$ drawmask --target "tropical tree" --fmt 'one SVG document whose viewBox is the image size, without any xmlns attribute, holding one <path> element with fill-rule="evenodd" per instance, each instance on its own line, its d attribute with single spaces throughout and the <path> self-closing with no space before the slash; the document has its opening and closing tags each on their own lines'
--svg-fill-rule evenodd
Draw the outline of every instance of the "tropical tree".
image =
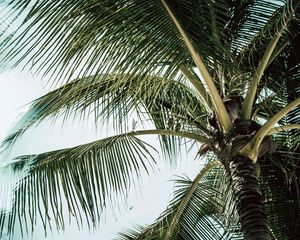
<svg viewBox="0 0 300 240">
<path fill-rule="evenodd" d="M 183 178 L 177 179 L 177 187 L 169 207 L 152 226 L 142 227 L 120 234 L 119 239 L 296 239 L 299 235 L 299 162 L 299 138 L 300 70 L 299 51 L 300 29 L 298 1 L 287 0 L 267 1 L 182 0 L 170 1 L 165 0 L 135 1 L 114 0 L 90 1 L 21 0 L 11 1 L 2 0 L 2 9 L 5 22 L 11 22 L 2 33 L 1 52 L 3 65 L 15 66 L 20 65 L 34 70 L 38 74 L 51 76 L 54 84 L 60 84 L 57 89 L 34 101 L 28 111 L 2 144 L 2 153 L 7 152 L 25 131 L 47 118 L 62 115 L 67 119 L 73 113 L 80 118 L 94 113 L 96 121 L 112 119 L 117 135 L 75 147 L 34 155 L 19 156 L 6 167 L 18 171 L 26 169 L 27 174 L 15 188 L 12 209 L 7 213 L 3 211 L 0 220 L 1 229 L 12 235 L 16 223 L 25 220 L 25 229 L 33 229 L 38 214 L 42 219 L 46 229 L 50 222 L 50 214 L 54 216 L 56 228 L 64 228 L 64 219 L 62 215 L 62 197 L 67 200 L 66 207 L 80 225 L 83 221 L 82 210 L 88 223 L 93 226 L 99 221 L 103 209 L 118 196 L 125 196 L 131 181 L 136 180 L 141 170 L 149 170 L 154 162 L 150 147 L 140 139 L 140 135 L 158 135 L 164 155 L 173 161 L 181 139 L 190 140 L 198 146 L 200 156 L 207 156 L 206 165 L 193 180 Z M 135 113 L 141 123 L 150 120 L 151 124 L 145 124 L 139 129 L 129 129 L 131 113 Z"/>
</svg>

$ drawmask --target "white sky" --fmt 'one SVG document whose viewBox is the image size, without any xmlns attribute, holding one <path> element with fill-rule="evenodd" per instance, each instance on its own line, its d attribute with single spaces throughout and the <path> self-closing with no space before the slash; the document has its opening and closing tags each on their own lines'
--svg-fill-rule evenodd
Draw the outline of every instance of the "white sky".
<svg viewBox="0 0 300 240">
<path fill-rule="evenodd" d="M 40 240 L 41 239 L 53 239 L 69 240 L 86 239 L 90 240 L 99 239 L 104 240 L 115 239 L 116 233 L 137 224 L 151 224 L 165 208 L 171 196 L 173 184 L 170 180 L 175 178 L 174 175 L 179 175 L 186 174 L 192 178 L 200 167 L 200 163 L 193 161 L 195 152 L 187 155 L 182 155 L 183 161 L 178 168 L 171 171 L 166 169 L 163 164 L 160 164 L 161 171 L 156 173 L 149 177 L 145 176 L 141 188 L 142 192 L 131 191 L 126 205 L 117 218 L 109 211 L 107 213 L 106 223 L 104 223 L 95 231 L 89 233 L 88 229 L 78 230 L 74 220 L 72 226 L 66 228 L 66 232 L 58 234 L 55 230 L 53 234 L 45 238 L 42 224 L 38 224 L 32 238 L 25 236 L 24 239 Z M 0 141 L 6 136 L 9 130 L 26 109 L 25 105 L 36 98 L 47 92 L 47 89 L 39 79 L 33 77 L 30 73 L 16 71 L 6 72 L 0 74 Z M 99 134 L 96 134 L 91 122 L 84 123 L 77 121 L 67 123 L 62 129 L 59 119 L 58 124 L 54 125 L 49 122 L 42 124 L 35 129 L 24 135 L 23 139 L 18 142 L 13 152 L 13 156 L 47 151 L 55 149 L 73 146 L 99 138 Z M 22 239 L 20 235 L 16 232 L 13 240 L 17 240 Z M 151 143 L 156 139 L 153 137 Z"/>
</svg>

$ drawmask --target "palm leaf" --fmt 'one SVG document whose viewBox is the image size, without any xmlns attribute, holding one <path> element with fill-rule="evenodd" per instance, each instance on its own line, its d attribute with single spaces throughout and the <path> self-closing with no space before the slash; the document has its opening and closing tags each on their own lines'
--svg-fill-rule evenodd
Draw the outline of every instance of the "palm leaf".
<svg viewBox="0 0 300 240">
<path fill-rule="evenodd" d="M 189 201 L 178 223 L 177 235 L 171 239 L 242 239 L 239 227 L 238 219 L 231 193 L 231 188 L 228 180 L 222 168 L 215 168 L 202 179 Z M 267 157 L 260 163 L 260 172 L 259 183 L 265 198 L 265 206 L 272 233 L 274 239 L 297 239 L 299 235 L 298 227 L 299 223 L 299 210 L 299 204 L 297 200 L 297 191 L 299 182 L 296 178 L 290 185 L 292 192 L 286 187 L 286 176 L 278 166 L 278 161 L 282 161 L 283 154 L 276 154 L 276 162 L 274 159 Z M 155 223 L 147 227 L 139 227 L 128 230 L 118 235 L 120 240 L 147 239 L 167 239 L 167 233 L 170 229 L 171 223 L 175 216 L 179 206 L 194 183 L 187 179 L 181 178 L 176 181 L 174 197 L 170 202 L 168 209 L 157 219 Z"/>
<path fill-rule="evenodd" d="M 119 234 L 119 239 L 125 240 L 134 239 L 237 239 L 241 239 L 237 230 L 237 219 L 235 209 L 232 205 L 232 200 L 229 193 L 231 188 L 227 178 L 226 180 L 224 168 L 216 167 L 202 177 L 200 183 L 198 177 L 193 181 L 186 178 L 180 178 L 175 181 L 176 184 L 173 198 L 170 202 L 169 206 L 153 224 L 147 227 L 139 227 Z M 175 229 L 172 230 L 172 236 L 168 236 L 171 225 L 175 222 L 177 222 Z M 182 202 L 186 202 L 183 209 Z M 204 174 L 201 172 L 198 176 Z M 180 216 L 177 212 L 181 212 Z"/>
<path fill-rule="evenodd" d="M 299 228 L 299 221 L 300 217 L 299 212 L 299 194 L 298 190 L 299 186 L 299 179 L 296 177 L 299 173 L 299 154 L 292 154 L 288 156 L 286 152 L 281 148 L 277 153 L 266 157 L 262 162 L 260 168 L 260 187 L 265 198 L 265 206 L 268 218 L 274 239 L 280 239 L 284 240 L 293 239 L 298 239 L 300 235 Z M 287 163 L 294 161 L 298 166 L 297 168 L 289 166 Z M 290 173 L 288 169 L 292 170 Z"/>
<path fill-rule="evenodd" d="M 20 156 L 6 167 L 15 170 L 26 169 L 28 174 L 19 182 L 14 191 L 14 198 L 11 210 L 1 214 L 0 220 L 1 234 L 6 228 L 8 236 L 12 234 L 18 221 L 20 224 L 21 232 L 28 231 L 28 227 L 34 228 L 39 214 L 44 226 L 45 230 L 54 223 L 58 229 L 64 229 L 65 221 L 63 214 L 63 209 L 68 209 L 69 214 L 74 217 L 79 225 L 83 224 L 84 216 L 88 224 L 94 225 L 100 221 L 101 214 L 104 208 L 110 204 L 115 204 L 115 201 L 118 197 L 125 198 L 130 185 L 138 179 L 143 171 L 147 173 L 153 168 L 154 159 L 151 155 L 152 148 L 144 142 L 133 136 L 120 135 L 120 136 L 111 137 L 75 147 L 34 155 Z M 53 216 L 55 223 L 50 221 Z"/>
<path fill-rule="evenodd" d="M 137 239 L 141 232 L 144 231 L 145 228 L 141 226 L 137 226 L 135 227 L 130 229 L 119 233 L 118 236 L 118 240 L 132 240 Z"/>
<path fill-rule="evenodd" d="M 15 19 L 21 11 L 29 13 L 23 19 L 22 24 L 1 46 L 6 61 L 12 61 L 18 55 L 17 65 L 21 62 L 36 66 L 38 70 L 43 69 L 44 74 L 52 71 L 53 75 L 70 78 L 73 74 L 87 76 L 97 72 L 119 71 L 121 74 L 127 72 L 140 74 L 141 77 L 150 72 L 154 72 L 159 65 L 164 67 L 164 76 L 171 76 L 179 64 L 183 63 L 190 64 L 191 60 L 188 52 L 182 44 L 181 38 L 167 14 L 161 2 L 157 0 L 152 2 L 136 1 L 129 2 L 122 0 L 113 2 L 109 1 L 93 2 L 82 0 L 75 3 L 67 2 L 60 4 L 54 1 L 35 1 L 33 6 L 25 0 L 20 0 L 12 3 L 4 2 L 7 8 L 15 10 L 9 12 L 8 19 Z M 199 1 L 195 4 L 189 1 L 179 2 L 174 2 L 175 13 L 179 15 L 180 20 L 187 23 L 186 28 L 190 26 L 190 19 L 185 16 L 194 16 L 193 23 L 197 28 L 189 30 L 192 38 L 200 37 L 206 44 L 198 44 L 199 40 L 195 41 L 203 56 L 213 56 L 217 55 L 216 59 L 224 58 L 224 46 L 214 44 L 213 35 L 211 31 L 212 20 L 209 16 L 209 4 L 205 1 Z M 227 12 L 226 6 L 223 1 L 217 1 L 218 10 L 215 17 L 219 30 L 226 24 L 221 16 L 223 8 Z M 42 59 L 47 54 L 47 60 Z M 204 14 L 197 14 L 200 10 Z M 227 57 L 228 64 L 231 59 Z M 206 38 L 207 34 L 211 37 Z M 218 47 L 222 48 L 222 52 Z"/>
<path fill-rule="evenodd" d="M 284 30 L 266 68 L 258 89 L 257 95 L 259 96 L 262 89 L 270 89 L 277 93 L 281 92 L 280 87 L 284 86 L 283 82 L 286 77 L 291 74 L 289 69 L 291 68 L 286 65 L 281 64 L 287 60 L 292 53 L 293 56 L 293 51 L 290 50 L 297 46 L 295 46 L 295 41 L 298 37 L 299 34 L 297 30 L 299 26 L 299 15 L 298 17 L 299 6 L 292 1 L 286 1 L 286 4 L 281 3 L 282 6 L 275 11 L 266 21 L 267 21 L 263 28 L 253 36 L 252 41 L 240 52 L 241 64 L 241 68 L 251 72 L 258 66 L 262 58 L 262 55 L 270 42 L 275 35 L 283 29 Z"/>
<path fill-rule="evenodd" d="M 65 120 L 73 116 L 84 118 L 94 114 L 96 124 L 104 123 L 98 120 L 111 119 L 115 128 L 120 131 L 128 130 L 129 120 L 128 115 L 137 112 L 140 122 L 149 117 L 157 129 L 170 129 L 168 122 L 170 118 L 174 118 L 174 124 L 181 123 L 181 130 L 194 131 L 198 129 L 205 135 L 209 134 L 205 127 L 206 115 L 205 110 L 201 101 L 195 94 L 190 87 L 185 85 L 185 82 L 177 80 L 171 80 L 165 81 L 164 79 L 149 76 L 146 80 L 142 81 L 134 75 L 127 74 L 125 75 L 106 75 L 104 80 L 102 75 L 93 76 L 75 80 L 41 97 L 33 102 L 29 109 L 2 143 L 2 152 L 8 150 L 31 126 L 36 125 L 47 118 L 51 117 L 55 120 L 59 116 L 63 116 Z M 163 148 L 169 153 L 179 144 L 175 137 L 162 136 L 163 144 Z M 203 118 L 199 118 L 202 114 Z"/>
<path fill-rule="evenodd" d="M 229 23 L 225 32 L 229 32 L 228 37 L 232 47 L 232 50 L 238 52 L 242 49 L 247 46 L 253 41 L 253 37 L 259 34 L 266 25 L 268 25 L 270 18 L 284 3 L 286 1 L 260 1 L 250 0 L 248 1 L 228 1 L 228 5 L 230 10 L 230 18 Z"/>
</svg>

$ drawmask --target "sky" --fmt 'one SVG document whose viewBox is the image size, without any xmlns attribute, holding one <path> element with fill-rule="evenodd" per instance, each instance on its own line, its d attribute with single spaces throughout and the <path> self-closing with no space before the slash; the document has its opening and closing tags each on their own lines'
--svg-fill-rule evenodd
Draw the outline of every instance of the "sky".
<svg viewBox="0 0 300 240">
<path fill-rule="evenodd" d="M 167 206 L 168 202 L 171 198 L 172 194 L 173 184 L 171 180 L 176 178 L 175 176 L 184 174 L 192 178 L 195 176 L 202 163 L 198 161 L 194 161 L 195 155 L 195 151 L 191 151 L 188 155 L 182 154 L 181 161 L 176 168 L 171 169 L 164 164 L 162 158 L 157 159 L 160 170 L 150 175 L 143 175 L 143 181 L 139 189 L 132 189 L 129 194 L 127 202 L 116 215 L 111 211 L 107 209 L 105 221 L 95 230 L 89 231 L 86 226 L 82 231 L 78 229 L 74 221 L 71 226 L 67 226 L 65 232 L 61 233 L 54 232 L 45 237 L 42 224 L 38 224 L 34 233 L 30 236 L 21 237 L 17 229 L 12 240 L 27 239 L 37 240 L 40 239 L 55 239 L 68 240 L 85 239 L 92 240 L 96 239 L 106 240 L 115 239 L 116 233 L 129 228 L 137 224 L 151 224 Z M 94 127 L 92 120 L 82 121 L 77 120 L 73 121 L 68 121 L 62 126 L 62 120 L 58 119 L 54 125 L 50 120 L 31 130 L 17 143 L 12 152 L 11 158 L 19 155 L 26 154 L 39 153 L 56 149 L 74 146 L 83 143 L 95 140 L 102 136 Z M 17 69 L 0 73 L 0 141 L 5 137 L 13 125 L 25 111 L 31 101 L 44 94 L 50 89 L 43 81 L 29 72 L 24 72 Z M 149 138 L 145 139 L 158 148 L 156 137 Z M 2 163 L 6 160 L 1 159 Z"/>
</svg>

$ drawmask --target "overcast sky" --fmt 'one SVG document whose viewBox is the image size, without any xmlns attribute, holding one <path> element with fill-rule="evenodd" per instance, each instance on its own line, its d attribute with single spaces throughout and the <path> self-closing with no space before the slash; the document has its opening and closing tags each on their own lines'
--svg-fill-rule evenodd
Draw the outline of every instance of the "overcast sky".
<svg viewBox="0 0 300 240">
<path fill-rule="evenodd" d="M 193 161 L 195 152 L 194 152 L 183 156 L 184 161 L 175 169 L 171 171 L 163 167 L 162 160 L 158 159 L 161 170 L 149 176 L 144 176 L 144 180 L 141 187 L 142 192 L 133 190 L 129 195 L 127 203 L 117 217 L 113 215 L 111 211 L 107 211 L 106 223 L 101 224 L 100 228 L 90 233 L 86 227 L 84 230 L 78 230 L 73 220 L 73 226 L 67 227 L 65 232 L 58 235 L 55 231 L 46 238 L 44 236 L 43 228 L 40 223 L 32 237 L 24 237 L 24 239 L 30 239 L 34 240 L 43 239 L 59 239 L 64 240 L 87 239 L 98 239 L 104 240 L 115 239 L 116 233 L 136 224 L 151 224 L 165 208 L 171 196 L 173 184 L 170 180 L 175 178 L 174 175 L 179 175 L 186 174 L 192 178 L 199 168 L 200 163 Z M 43 152 L 55 149 L 73 146 L 94 140 L 99 138 L 100 134 L 97 134 L 93 126 L 92 121 L 82 122 L 77 121 L 69 122 L 62 127 L 59 119 L 55 125 L 50 122 L 45 123 L 26 134 L 17 144 L 13 151 L 13 155 L 25 154 Z M 45 93 L 49 90 L 41 80 L 33 77 L 29 72 L 14 71 L 6 72 L 0 74 L 0 109 L 1 113 L 0 124 L 0 139 L 3 139 L 7 134 L 9 130 L 26 109 L 26 104 Z M 22 239 L 20 235 L 16 233 L 14 240 Z M 153 138 L 148 140 L 152 143 L 157 139 L 152 137 Z"/>
</svg>

